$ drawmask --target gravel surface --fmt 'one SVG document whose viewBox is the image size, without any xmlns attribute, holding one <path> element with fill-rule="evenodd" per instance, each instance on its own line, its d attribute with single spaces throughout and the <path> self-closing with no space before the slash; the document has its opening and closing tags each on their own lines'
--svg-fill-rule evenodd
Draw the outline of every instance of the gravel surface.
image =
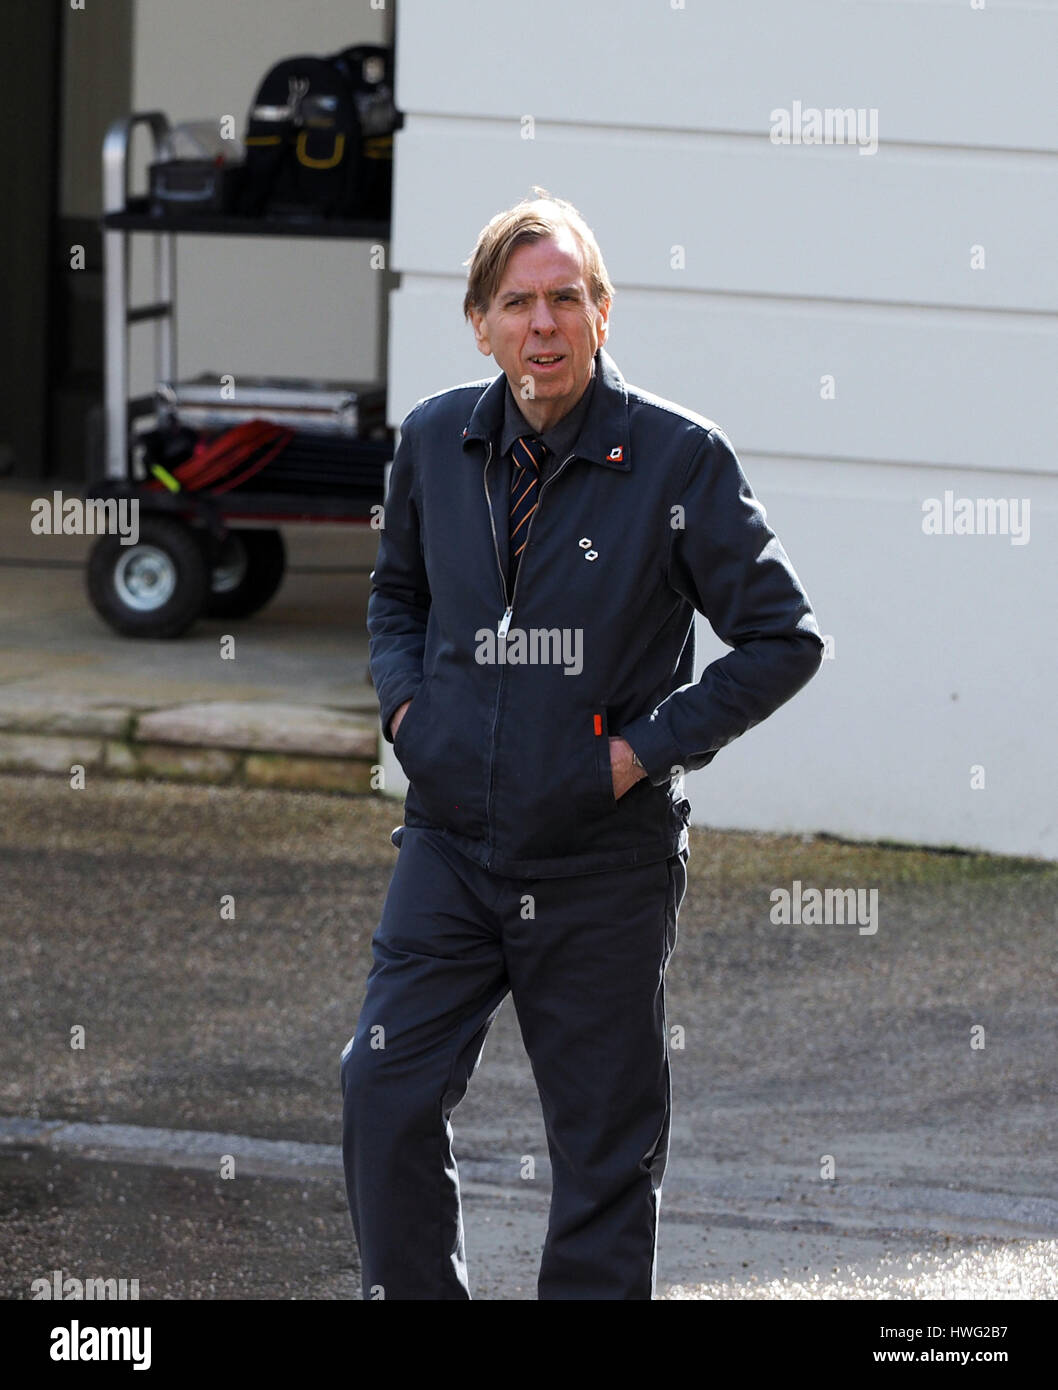
<svg viewBox="0 0 1058 1390">
<path fill-rule="evenodd" d="M 672 1285 L 661 1299 L 740 1300 L 1004 1300 L 1051 1299 L 1058 1297 L 1058 1241 L 1014 1242 L 985 1241 L 973 1249 L 915 1251 L 882 1256 L 871 1273 L 851 1265 L 836 1266 L 830 1274 L 813 1272 L 809 1278 L 787 1277 L 746 1284 L 733 1280 L 684 1286 Z"/>
<path fill-rule="evenodd" d="M 1058 866 L 1029 861 L 695 829 L 678 941 L 668 977 L 675 1117 L 659 1247 L 659 1295 L 671 1298 L 1053 1297 L 1058 1098 L 1055 1089 Z M 0 778 L 4 974 L 0 1114 L 242 1134 L 330 1145 L 339 1143 L 338 1054 L 353 1030 L 370 960 L 369 945 L 396 856 L 388 835 L 402 815 L 388 800 L 107 781 L 73 792 L 62 778 Z M 340 1182 L 178 1172 L 125 1163 L 104 1181 L 105 1162 L 28 1147 L 7 1152 L 0 1167 L 0 1264 L 6 1297 L 24 1297 L 29 1280 L 74 1259 L 89 1270 L 113 1248 L 165 1297 L 355 1297 L 356 1264 Z M 533 1298 L 547 1194 L 518 1181 L 520 1156 L 547 1161 L 539 1104 L 509 1000 L 454 1124 L 459 1158 L 498 1166 L 495 1180 L 468 1182 L 468 1238 L 476 1298 Z M 792 884 L 879 889 L 878 932 L 862 936 L 855 925 L 780 926 L 771 922 L 771 891 Z M 187 1222 L 164 1239 L 151 1229 L 184 1206 Z M 234 895 L 235 920 L 221 920 L 221 897 Z M 85 1028 L 85 1048 L 70 1048 L 73 1027 Z M 305 1267 L 290 1257 L 304 1241 Z"/>
</svg>

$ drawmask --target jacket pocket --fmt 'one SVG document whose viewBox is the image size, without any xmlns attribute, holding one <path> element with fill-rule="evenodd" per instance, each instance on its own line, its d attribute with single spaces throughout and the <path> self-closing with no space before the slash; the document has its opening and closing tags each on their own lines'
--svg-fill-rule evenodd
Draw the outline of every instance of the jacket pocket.
<svg viewBox="0 0 1058 1390">
<path fill-rule="evenodd" d="M 609 740 L 609 709 L 604 705 L 600 705 L 592 712 L 593 724 L 593 732 L 596 757 L 596 781 L 603 808 L 611 808 L 617 805 L 617 799 L 614 794 L 612 767 Z"/>
<path fill-rule="evenodd" d="M 506 708 L 500 730 L 493 783 L 493 826 L 497 848 L 505 855 L 518 860 L 559 858 L 606 847 L 606 834 L 617 811 L 610 769 L 607 710 L 602 703 L 579 698 L 562 707 L 563 688 L 519 700 Z"/>
<path fill-rule="evenodd" d="M 429 677 L 423 680 L 407 708 L 399 724 L 392 743 L 394 754 L 409 780 L 414 780 L 408 758 L 414 759 L 414 728 L 428 692 Z"/>
<path fill-rule="evenodd" d="M 424 679 L 402 719 L 393 743 L 394 754 L 409 780 L 405 803 L 405 819 L 408 824 L 441 826 L 472 838 L 484 838 L 486 832 L 485 811 L 485 790 L 487 783 L 486 742 L 482 735 L 484 715 L 475 703 L 474 692 L 453 681 L 447 673 L 434 673 Z"/>
</svg>

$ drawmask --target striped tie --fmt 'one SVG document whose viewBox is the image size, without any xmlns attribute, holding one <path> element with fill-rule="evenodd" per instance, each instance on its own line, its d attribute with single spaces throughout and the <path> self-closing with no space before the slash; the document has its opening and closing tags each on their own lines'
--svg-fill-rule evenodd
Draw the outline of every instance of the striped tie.
<svg viewBox="0 0 1058 1390">
<path fill-rule="evenodd" d="M 514 465 L 511 492 L 510 527 L 510 587 L 512 591 L 522 551 L 525 545 L 531 516 L 537 505 L 541 465 L 549 450 L 538 436 L 531 435 L 517 438 L 512 447 L 511 454 Z"/>
</svg>

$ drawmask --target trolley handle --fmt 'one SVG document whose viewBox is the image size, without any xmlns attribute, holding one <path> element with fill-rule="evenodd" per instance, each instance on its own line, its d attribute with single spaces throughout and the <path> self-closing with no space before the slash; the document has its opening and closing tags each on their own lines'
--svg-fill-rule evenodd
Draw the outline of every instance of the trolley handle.
<svg viewBox="0 0 1058 1390">
<path fill-rule="evenodd" d="M 105 214 L 125 212 L 129 197 L 128 168 L 128 155 L 133 129 L 138 125 L 147 125 L 151 132 L 155 159 L 161 155 L 163 143 L 172 129 L 165 113 L 158 111 L 135 112 L 115 119 L 108 128 L 103 145 L 103 192 L 104 210 Z"/>
</svg>

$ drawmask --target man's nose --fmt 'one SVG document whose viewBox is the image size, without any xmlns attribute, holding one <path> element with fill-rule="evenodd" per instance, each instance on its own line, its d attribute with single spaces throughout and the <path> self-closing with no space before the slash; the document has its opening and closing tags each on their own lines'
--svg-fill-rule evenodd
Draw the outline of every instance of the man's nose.
<svg viewBox="0 0 1058 1390">
<path fill-rule="evenodd" d="M 538 301 L 534 304 L 531 316 L 531 327 L 533 331 L 550 335 L 556 330 L 556 323 L 550 304 Z"/>
</svg>

